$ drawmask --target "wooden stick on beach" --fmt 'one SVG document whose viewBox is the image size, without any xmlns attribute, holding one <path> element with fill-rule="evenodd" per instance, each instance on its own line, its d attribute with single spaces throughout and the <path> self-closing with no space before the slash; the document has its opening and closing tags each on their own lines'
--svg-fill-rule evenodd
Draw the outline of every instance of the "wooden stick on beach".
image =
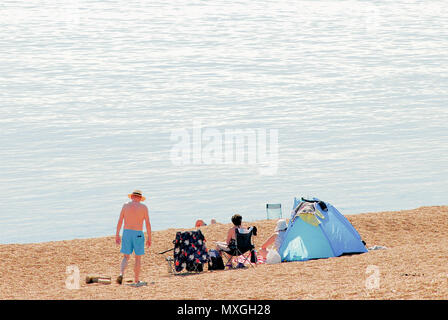
<svg viewBox="0 0 448 320">
<path fill-rule="evenodd" d="M 88 284 L 93 283 L 110 284 L 111 284 L 111 277 L 109 276 L 88 275 L 87 277 L 86 275 L 86 283 Z"/>
</svg>

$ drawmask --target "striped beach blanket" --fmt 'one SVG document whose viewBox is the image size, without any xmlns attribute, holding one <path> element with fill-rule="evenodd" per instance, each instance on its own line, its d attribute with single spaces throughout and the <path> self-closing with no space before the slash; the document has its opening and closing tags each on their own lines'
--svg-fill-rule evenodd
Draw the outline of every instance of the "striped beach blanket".
<svg viewBox="0 0 448 320">
<path fill-rule="evenodd" d="M 237 260 L 237 263 L 249 264 L 250 258 L 250 254 L 247 262 L 244 257 L 245 256 L 238 256 Z M 257 256 L 257 264 L 265 264 L 266 262 L 266 261 L 262 256 L 258 255 Z"/>
</svg>

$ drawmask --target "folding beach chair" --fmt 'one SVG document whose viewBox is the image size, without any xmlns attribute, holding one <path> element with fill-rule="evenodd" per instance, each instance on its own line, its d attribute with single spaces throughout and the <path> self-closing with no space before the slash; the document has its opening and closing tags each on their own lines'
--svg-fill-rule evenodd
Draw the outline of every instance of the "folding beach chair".
<svg viewBox="0 0 448 320">
<path fill-rule="evenodd" d="M 207 263 L 210 259 L 208 251 L 206 247 L 205 238 L 200 230 L 193 231 L 177 232 L 176 235 L 175 240 L 173 240 L 174 248 L 159 253 L 162 254 L 172 250 L 173 250 L 173 257 L 166 257 L 169 273 L 176 274 L 182 273 L 184 269 L 188 272 L 203 272 L 203 264 Z"/>
<path fill-rule="evenodd" d="M 282 218 L 282 213 L 281 204 L 266 204 L 266 208 L 267 218 L 269 220 L 274 220 Z"/>
<path fill-rule="evenodd" d="M 233 264 L 232 262 L 234 257 L 243 256 L 243 264 L 249 262 L 250 266 L 254 267 L 252 263 L 256 264 L 256 258 L 253 263 L 250 258 L 256 257 L 254 251 L 255 247 L 252 240 L 252 236 L 256 234 L 256 227 L 251 227 L 248 229 L 235 229 L 236 240 L 233 244 L 229 245 L 229 251 L 222 251 L 228 256 L 228 260 L 226 266 L 230 264 L 233 268 Z"/>
</svg>

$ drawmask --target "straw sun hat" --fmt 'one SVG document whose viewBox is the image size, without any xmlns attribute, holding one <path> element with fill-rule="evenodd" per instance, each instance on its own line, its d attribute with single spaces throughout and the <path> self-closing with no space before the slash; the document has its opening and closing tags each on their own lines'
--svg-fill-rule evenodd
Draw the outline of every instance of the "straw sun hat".
<svg viewBox="0 0 448 320">
<path fill-rule="evenodd" d="M 141 191 L 139 190 L 134 190 L 133 193 L 129 194 L 128 195 L 128 196 L 131 200 L 132 196 L 139 196 L 141 197 L 141 201 L 145 201 L 146 198 L 143 196 Z"/>
<path fill-rule="evenodd" d="M 276 229 L 275 227 L 275 232 L 281 231 L 285 231 L 287 228 L 287 224 L 285 219 L 279 219 L 277 222 Z"/>
</svg>

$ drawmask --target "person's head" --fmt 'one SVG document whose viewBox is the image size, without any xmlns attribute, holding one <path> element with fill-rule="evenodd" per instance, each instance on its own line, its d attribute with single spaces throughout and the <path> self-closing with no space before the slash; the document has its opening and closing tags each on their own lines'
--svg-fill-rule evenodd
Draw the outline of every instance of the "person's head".
<svg viewBox="0 0 448 320">
<path fill-rule="evenodd" d="M 238 214 L 234 214 L 236 215 L 233 215 L 231 219 L 232 223 L 236 226 L 240 226 L 242 222 L 242 216 Z"/>
<path fill-rule="evenodd" d="M 286 231 L 287 227 L 287 224 L 285 219 L 279 219 L 277 222 L 275 229 L 275 232 Z"/>
<path fill-rule="evenodd" d="M 137 195 L 132 195 L 131 198 L 131 200 L 139 202 L 141 201 L 142 197 Z"/>
<path fill-rule="evenodd" d="M 206 226 L 207 224 L 202 220 L 200 219 L 196 221 L 195 226 L 197 228 L 202 226 Z"/>
<path fill-rule="evenodd" d="M 146 198 L 143 196 L 141 191 L 139 190 L 134 190 L 133 193 L 128 195 L 129 198 L 134 201 L 141 202 L 139 201 L 144 201 Z"/>
</svg>

